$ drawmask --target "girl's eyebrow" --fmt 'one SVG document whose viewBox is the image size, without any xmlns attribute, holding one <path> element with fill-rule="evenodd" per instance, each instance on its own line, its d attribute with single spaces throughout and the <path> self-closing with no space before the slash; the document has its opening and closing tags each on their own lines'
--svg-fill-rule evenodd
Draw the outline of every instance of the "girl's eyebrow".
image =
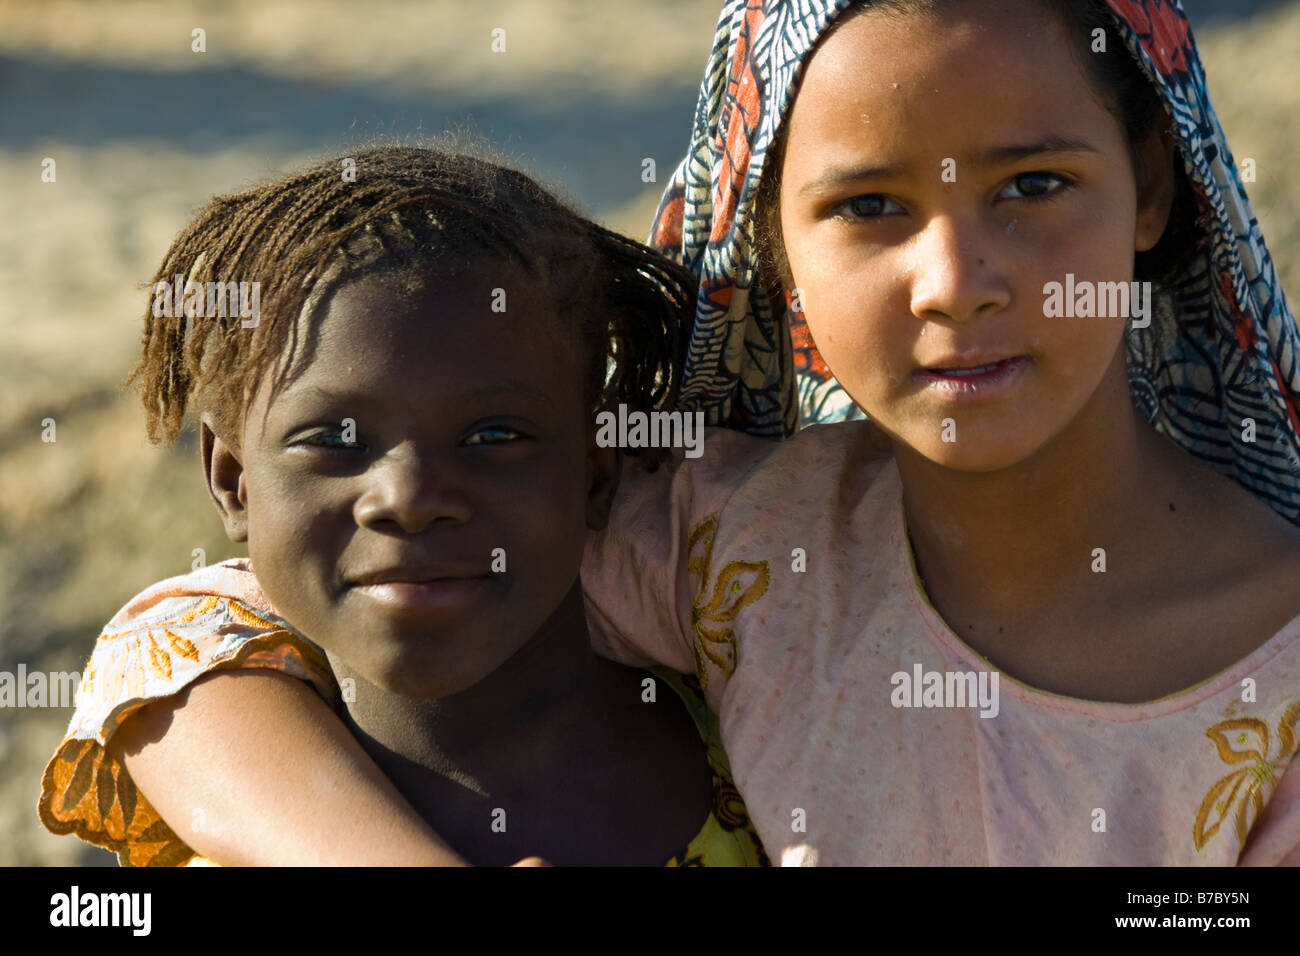
<svg viewBox="0 0 1300 956">
<path fill-rule="evenodd" d="M 1098 149 L 1083 140 L 1050 134 L 1037 141 L 1021 144 L 1012 144 L 991 148 L 966 161 L 977 168 L 1007 164 L 1038 155 L 1060 153 L 1100 153 Z M 910 163 L 889 163 L 851 167 L 832 167 L 822 175 L 804 185 L 799 191 L 801 195 L 829 192 L 849 184 L 874 178 L 901 177 L 913 171 Z"/>
<path fill-rule="evenodd" d="M 1098 154 L 1099 150 L 1084 140 L 1074 139 L 1053 134 L 1049 135 L 1040 140 L 1025 144 L 1017 144 L 998 147 L 986 151 L 975 158 L 975 164 L 984 166 L 1002 164 L 1020 160 L 1034 155 L 1056 153 L 1089 153 Z"/>
<path fill-rule="evenodd" d="M 474 399 L 505 394 L 520 394 L 532 396 L 553 405 L 553 398 L 544 391 L 529 383 L 516 379 L 506 379 L 498 381 L 491 382 L 461 391 L 461 397 Z M 363 404 L 374 400 L 374 396 L 356 392 L 332 390 L 323 386 L 313 385 L 295 389 L 281 398 L 286 397 L 290 394 L 296 398 L 312 397 L 331 403 Z"/>
<path fill-rule="evenodd" d="M 320 399 L 327 403 L 360 404 L 373 400 L 373 397 L 362 393 L 344 390 L 333 390 L 320 386 L 313 385 L 287 389 L 281 396 L 281 400 L 289 398 L 299 399 L 310 398 Z"/>
</svg>

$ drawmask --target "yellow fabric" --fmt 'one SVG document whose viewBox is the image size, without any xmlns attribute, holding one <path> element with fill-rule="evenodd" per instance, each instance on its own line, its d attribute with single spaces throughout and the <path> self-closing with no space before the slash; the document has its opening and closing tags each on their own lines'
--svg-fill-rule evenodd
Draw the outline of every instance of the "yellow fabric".
<svg viewBox="0 0 1300 956">
<path fill-rule="evenodd" d="M 766 866 L 770 864 L 756 832 L 750 822 L 748 812 L 732 778 L 728 759 L 721 742 L 717 716 L 709 709 L 696 678 L 675 672 L 667 668 L 657 667 L 650 670 L 679 695 L 694 720 L 706 746 L 709 763 L 714 772 L 714 807 L 701 830 L 684 849 L 668 861 L 667 866 Z"/>
</svg>

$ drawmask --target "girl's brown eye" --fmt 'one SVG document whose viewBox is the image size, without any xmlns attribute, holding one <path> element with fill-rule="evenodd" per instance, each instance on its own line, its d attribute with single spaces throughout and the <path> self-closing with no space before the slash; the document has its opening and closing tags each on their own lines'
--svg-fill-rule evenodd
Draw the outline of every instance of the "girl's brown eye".
<svg viewBox="0 0 1300 956">
<path fill-rule="evenodd" d="M 899 209 L 896 203 L 879 194 L 869 194 L 851 198 L 840 205 L 837 210 L 846 218 L 867 220 L 881 217 Z"/>
<path fill-rule="evenodd" d="M 1018 175 L 1008 184 L 1008 188 L 1013 188 L 1020 195 L 1013 195 L 1006 198 L 1031 200 L 1051 198 L 1070 187 L 1072 183 L 1064 177 L 1056 174 L 1044 172 L 1032 172 Z"/>
</svg>

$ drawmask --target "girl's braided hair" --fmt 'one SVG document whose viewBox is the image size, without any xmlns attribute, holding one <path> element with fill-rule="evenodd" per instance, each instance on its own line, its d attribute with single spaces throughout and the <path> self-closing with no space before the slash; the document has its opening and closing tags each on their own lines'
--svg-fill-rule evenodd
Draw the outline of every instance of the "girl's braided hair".
<svg viewBox="0 0 1300 956">
<path fill-rule="evenodd" d="M 618 401 L 644 411 L 671 409 L 678 391 L 687 333 L 693 318 L 695 279 L 687 269 L 585 218 L 523 173 L 467 153 L 436 148 L 379 146 L 355 154 L 355 177 L 344 177 L 345 158 L 326 161 L 276 182 L 211 200 L 173 242 L 151 284 L 171 283 L 176 275 L 197 283 L 260 282 L 260 317 L 254 328 L 243 328 L 238 314 L 186 318 L 178 306 L 157 317 L 152 304 L 146 311 L 142 359 L 124 384 L 139 387 L 151 442 L 175 441 L 191 399 L 237 441 L 256 381 L 279 358 L 272 389 L 282 383 L 295 348 L 300 314 L 315 307 L 343 280 L 365 271 L 395 271 L 407 276 L 452 274 L 483 258 L 512 264 L 549 293 L 557 314 L 585 349 L 588 373 L 582 385 L 591 411 Z"/>
</svg>

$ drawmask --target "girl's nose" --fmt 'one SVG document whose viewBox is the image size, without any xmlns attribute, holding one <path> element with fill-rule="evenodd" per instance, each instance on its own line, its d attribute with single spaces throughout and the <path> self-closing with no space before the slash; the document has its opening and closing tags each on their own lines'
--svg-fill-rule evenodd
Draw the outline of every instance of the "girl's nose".
<svg viewBox="0 0 1300 956">
<path fill-rule="evenodd" d="M 977 223 L 946 217 L 934 217 L 918 236 L 912 248 L 913 257 L 908 268 L 911 275 L 911 310 L 918 318 L 965 323 L 978 316 L 995 313 L 1008 305 L 1011 299 L 1011 290 L 993 234 Z"/>
<path fill-rule="evenodd" d="M 447 456 L 422 455 L 406 446 L 388 455 L 368 469 L 364 477 L 369 485 L 353 507 L 358 525 L 374 528 L 385 523 L 394 524 L 409 535 L 419 533 L 431 524 L 443 520 L 459 525 L 469 520 L 472 512 L 460 470 L 454 459 Z"/>
</svg>

